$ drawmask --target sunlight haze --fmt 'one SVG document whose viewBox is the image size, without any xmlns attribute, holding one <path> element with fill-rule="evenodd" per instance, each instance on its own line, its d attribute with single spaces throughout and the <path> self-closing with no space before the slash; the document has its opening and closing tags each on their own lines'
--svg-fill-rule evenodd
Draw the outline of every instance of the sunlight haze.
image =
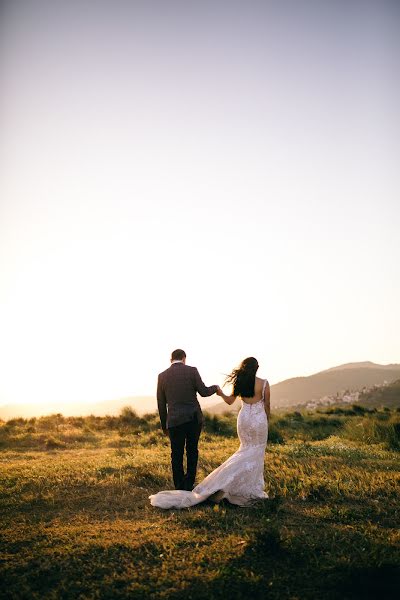
<svg viewBox="0 0 400 600">
<path fill-rule="evenodd" d="M 51 2 L 2 2 L 0 10 L 0 355 L 0 403 L 43 404 L 60 413 L 72 404 L 130 396 L 155 395 L 157 374 L 168 367 L 171 350 L 184 348 L 188 364 L 197 366 L 206 384 L 223 384 L 224 376 L 246 356 L 258 357 L 260 374 L 272 383 L 353 361 L 400 362 L 400 307 L 399 90 L 399 4 L 389 1 L 337 3 L 301 2 L 193 3 L 173 2 Z"/>
</svg>

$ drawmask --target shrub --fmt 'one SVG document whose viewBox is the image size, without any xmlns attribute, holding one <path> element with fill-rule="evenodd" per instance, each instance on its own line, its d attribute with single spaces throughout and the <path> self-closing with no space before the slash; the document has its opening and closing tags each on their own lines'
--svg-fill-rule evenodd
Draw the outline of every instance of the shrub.
<svg viewBox="0 0 400 600">
<path fill-rule="evenodd" d="M 359 415 L 364 414 L 367 412 L 369 412 L 364 406 L 356 404 L 353 404 L 352 407 L 353 413 Z"/>
<path fill-rule="evenodd" d="M 268 434 L 268 443 L 284 444 L 284 439 L 280 431 L 277 426 L 273 423 L 269 423 Z"/>
<path fill-rule="evenodd" d="M 9 420 L 8 420 L 6 424 L 9 427 L 13 427 L 22 426 L 26 424 L 27 420 L 22 418 L 14 418 Z"/>
<path fill-rule="evenodd" d="M 54 430 L 52 429 L 58 430 L 59 426 L 65 422 L 65 418 L 62 414 L 58 413 L 59 414 L 54 414 L 46 416 L 43 416 L 38 419 L 38 423 L 41 429 L 46 430 Z"/>
<path fill-rule="evenodd" d="M 384 443 L 387 448 L 395 450 L 400 449 L 400 422 L 387 420 L 383 421 L 368 417 L 356 422 L 347 421 L 344 427 L 342 434 L 345 438 L 355 441 L 360 441 L 366 443 Z"/>
<path fill-rule="evenodd" d="M 146 421 L 140 418 L 134 410 L 131 407 L 127 406 L 122 409 L 119 418 L 119 423 L 125 427 L 134 427 L 136 428 L 142 425 L 146 425 Z"/>
<path fill-rule="evenodd" d="M 204 428 L 207 433 L 215 433 L 229 437 L 236 436 L 236 420 L 230 416 L 226 417 L 217 415 L 211 415 L 208 413 L 204 413 Z"/>
<path fill-rule="evenodd" d="M 60 448 L 65 446 L 66 445 L 59 440 L 58 440 L 52 436 L 48 438 L 47 438 L 45 442 L 45 445 L 47 449 L 53 449 Z"/>
<path fill-rule="evenodd" d="M 68 419 L 68 423 L 72 426 L 78 428 L 82 428 L 84 425 L 84 421 L 85 423 L 84 417 L 80 416 L 78 417 L 69 417 Z"/>
<path fill-rule="evenodd" d="M 302 420 L 304 419 L 303 415 L 299 412 L 298 411 L 294 411 L 291 416 L 292 416 L 293 419 L 298 420 Z"/>
<path fill-rule="evenodd" d="M 400 449 L 400 422 L 394 422 L 393 425 L 393 430 L 388 444 L 391 449 L 396 449 L 394 450 Z"/>
<path fill-rule="evenodd" d="M 352 410 L 346 409 L 344 409 L 340 407 L 331 407 L 323 411 L 318 409 L 317 412 L 321 414 L 329 414 L 327 415 L 334 414 L 345 415 L 350 414 L 354 414 Z"/>
</svg>

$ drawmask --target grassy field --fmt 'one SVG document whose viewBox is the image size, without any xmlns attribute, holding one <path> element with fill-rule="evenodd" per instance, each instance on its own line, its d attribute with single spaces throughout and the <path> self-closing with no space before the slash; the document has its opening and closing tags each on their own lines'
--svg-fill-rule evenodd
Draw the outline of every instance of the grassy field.
<svg viewBox="0 0 400 600">
<path fill-rule="evenodd" d="M 270 439 L 265 458 L 265 480 L 270 499 L 250 508 L 208 503 L 183 511 L 160 511 L 149 506 L 148 495 L 162 489 L 171 489 L 168 441 L 159 432 L 158 420 L 154 415 L 141 419 L 127 409 L 120 417 L 65 418 L 60 415 L 27 420 L 17 419 L 0 424 L 1 510 L 0 598 L 36 599 L 151 598 L 234 599 L 238 598 L 307 599 L 394 598 L 400 587 L 399 480 L 400 413 L 393 410 L 368 411 L 359 407 L 311 413 L 287 413 L 272 417 Z M 199 481 L 238 448 L 234 417 L 208 417 L 200 448 Z"/>
</svg>

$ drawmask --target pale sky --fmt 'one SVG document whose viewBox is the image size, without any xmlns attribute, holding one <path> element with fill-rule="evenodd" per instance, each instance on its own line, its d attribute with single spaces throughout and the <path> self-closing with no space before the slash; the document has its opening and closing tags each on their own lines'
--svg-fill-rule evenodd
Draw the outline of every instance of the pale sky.
<svg viewBox="0 0 400 600">
<path fill-rule="evenodd" d="M 170 353 L 176 346 L 186 349 L 188 363 L 197 366 L 207 386 L 218 382 L 247 355 L 258 357 L 261 375 L 272 383 L 352 361 L 400 362 L 400 232 L 399 120 L 400 4 L 394 0 L 198 2 L 8 0 L 0 3 L 0 402 L 49 403 L 61 411 L 69 403 L 155 393 L 157 373 L 168 366 Z"/>
</svg>

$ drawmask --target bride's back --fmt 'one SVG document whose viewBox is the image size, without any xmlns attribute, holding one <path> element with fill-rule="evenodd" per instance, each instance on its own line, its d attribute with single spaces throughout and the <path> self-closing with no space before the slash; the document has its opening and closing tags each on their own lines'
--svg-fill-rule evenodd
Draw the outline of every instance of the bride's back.
<svg viewBox="0 0 400 600">
<path fill-rule="evenodd" d="M 256 377 L 255 378 L 255 387 L 254 396 L 250 398 L 246 397 L 241 397 L 242 401 L 247 404 L 254 404 L 258 402 L 262 399 L 263 392 L 264 380 L 260 378 Z"/>
</svg>

